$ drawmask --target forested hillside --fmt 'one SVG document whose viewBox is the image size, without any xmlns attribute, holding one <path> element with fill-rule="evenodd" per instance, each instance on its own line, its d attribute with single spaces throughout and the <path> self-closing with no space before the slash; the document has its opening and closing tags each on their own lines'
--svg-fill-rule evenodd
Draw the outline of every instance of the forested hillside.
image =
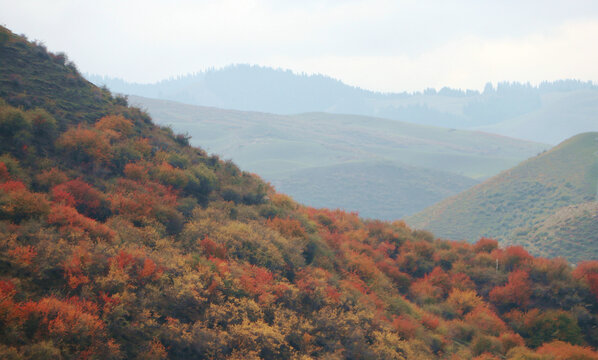
<svg viewBox="0 0 598 360">
<path fill-rule="evenodd" d="M 481 236 L 495 237 L 505 244 L 524 245 L 535 254 L 546 256 L 563 256 L 574 262 L 596 258 L 598 254 L 598 243 L 596 202 L 598 178 L 598 132 L 579 134 L 550 150 L 494 177 L 458 195 L 443 201 L 409 218 L 408 222 L 416 227 L 433 231 L 439 236 L 454 239 L 470 239 Z"/>
<path fill-rule="evenodd" d="M 586 262 L 574 269 L 564 261 L 532 257 L 521 247 L 498 248 L 495 240 L 481 239 L 474 244 L 439 240 L 426 231 L 414 231 L 401 222 L 364 221 L 352 213 L 305 207 L 274 191 L 259 178 L 187 144 L 188 138 L 154 125 L 146 114 L 81 79 L 73 64 L 64 64 L 64 56 L 49 54 L 41 47 L 0 27 L 0 291 L 0 359 L 304 359 L 317 358 L 340 359 L 594 359 L 598 358 L 598 262 Z"/>
</svg>

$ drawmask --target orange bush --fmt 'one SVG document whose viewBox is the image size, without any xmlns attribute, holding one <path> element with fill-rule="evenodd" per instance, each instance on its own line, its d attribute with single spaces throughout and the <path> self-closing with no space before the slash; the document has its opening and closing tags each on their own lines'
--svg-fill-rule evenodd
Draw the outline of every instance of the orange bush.
<svg viewBox="0 0 598 360">
<path fill-rule="evenodd" d="M 43 171 L 36 176 L 36 180 L 38 184 L 46 189 L 50 188 L 61 183 L 68 181 L 68 176 L 64 172 L 60 170 L 55 167 L 51 168 L 51 169 Z"/>
<path fill-rule="evenodd" d="M 36 302 L 28 302 L 22 305 L 24 318 L 31 316 L 36 316 L 39 320 L 38 328 L 36 333 L 38 337 L 43 339 L 48 336 L 64 339 L 68 337 L 75 337 L 87 336 L 93 338 L 100 336 L 104 329 L 104 324 L 97 315 L 98 309 L 96 305 L 87 301 L 82 301 L 77 298 L 72 298 L 66 301 L 50 296 L 42 299 Z"/>
<path fill-rule="evenodd" d="M 143 264 L 142 268 L 139 271 L 139 276 L 142 278 L 146 278 L 151 277 L 155 275 L 158 269 L 157 265 L 155 263 L 152 259 L 148 258 L 145 258 Z"/>
<path fill-rule="evenodd" d="M 110 115 L 104 117 L 100 119 L 94 124 L 94 128 L 102 131 L 108 134 L 109 137 L 118 138 L 130 135 L 133 131 L 133 123 L 129 120 L 125 118 L 121 115 Z"/>
<path fill-rule="evenodd" d="M 266 225 L 271 228 L 277 231 L 282 235 L 289 238 L 298 237 L 305 237 L 305 232 L 303 228 L 301 223 L 297 220 L 292 219 L 288 217 L 285 219 L 275 217 L 266 221 Z"/>
<path fill-rule="evenodd" d="M 68 283 L 71 288 L 74 289 L 78 288 L 81 285 L 89 283 L 89 278 L 83 274 L 83 267 L 88 266 L 91 262 L 91 257 L 88 251 L 78 246 L 73 252 L 70 257 L 63 265 L 64 272 Z"/>
<path fill-rule="evenodd" d="M 42 216 L 48 213 L 49 207 L 49 202 L 44 194 L 30 192 L 22 181 L 15 181 L 11 180 L 0 184 L 0 219 L 8 219 L 18 223 L 23 220 Z"/>
<path fill-rule="evenodd" d="M 141 182 L 147 181 L 149 176 L 147 167 L 141 163 L 130 163 L 125 165 L 124 170 L 124 174 L 127 178 Z"/>
<path fill-rule="evenodd" d="M 100 132 L 85 128 L 80 125 L 78 127 L 69 129 L 60 136 L 56 143 L 57 147 L 64 150 L 70 157 L 77 161 L 88 162 L 95 162 L 108 163 L 112 157 L 112 149 L 109 142 L 104 135 Z"/>
<path fill-rule="evenodd" d="M 598 360 L 598 353 L 589 348 L 570 344 L 562 341 L 552 341 L 554 342 L 547 343 L 541 346 L 537 351 L 538 354 L 551 356 L 552 359 L 557 360 Z"/>
<path fill-rule="evenodd" d="M 474 250 L 477 252 L 483 252 L 490 253 L 494 250 L 498 248 L 498 241 L 494 239 L 483 237 L 482 236 L 474 245 Z"/>
<path fill-rule="evenodd" d="M 272 283 L 274 278 L 272 273 L 268 270 L 264 268 L 253 265 L 249 265 L 244 267 L 243 275 L 241 275 L 240 280 L 242 288 L 251 294 L 259 296 L 263 295 L 269 291 L 269 287 Z"/>
<path fill-rule="evenodd" d="M 475 290 L 468 290 L 464 291 L 457 289 L 453 289 L 447 298 L 446 302 L 450 307 L 454 309 L 457 314 L 461 316 L 465 315 L 481 304 L 482 304 L 483 300 L 482 298 L 478 296 Z"/>
</svg>

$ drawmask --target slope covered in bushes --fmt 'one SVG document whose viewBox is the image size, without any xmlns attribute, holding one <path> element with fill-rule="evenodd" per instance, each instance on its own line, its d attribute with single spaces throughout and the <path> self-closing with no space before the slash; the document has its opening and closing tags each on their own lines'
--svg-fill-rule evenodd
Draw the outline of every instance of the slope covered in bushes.
<svg viewBox="0 0 598 360">
<path fill-rule="evenodd" d="M 566 257 L 571 262 L 595 260 L 598 253 L 598 236 L 596 232 L 596 201 L 598 181 L 598 132 L 590 132 L 577 135 L 549 150 L 493 177 L 453 197 L 444 200 L 407 219 L 412 226 L 429 230 L 440 236 L 452 239 L 470 239 L 482 236 L 496 237 L 504 245 L 513 244 L 526 246 L 534 255 Z"/>
<path fill-rule="evenodd" d="M 410 230 L 403 222 L 364 221 L 355 214 L 301 206 L 288 197 L 278 193 L 255 176 L 187 144 L 188 139 L 153 125 L 145 114 L 81 80 L 79 92 L 102 93 L 92 104 L 77 104 L 78 114 L 69 113 L 60 105 L 74 100 L 62 97 L 68 89 L 45 92 L 32 87 L 22 92 L 1 82 L 0 123 L 2 140 L 0 144 L 0 359 L 175 359 L 184 358 L 227 359 L 276 358 L 427 359 L 431 358 L 534 359 L 597 359 L 598 263 L 584 263 L 573 270 L 565 261 L 531 257 L 522 247 L 498 248 L 495 240 L 481 239 L 475 245 L 437 240 L 430 233 Z M 24 59 L 38 47 L 4 30 L 0 51 L 5 67 Z M 24 62 L 31 72 L 45 78 L 46 68 Z M 57 66 L 51 76 L 76 74 L 72 68 Z M 42 60 L 55 64 L 50 54 Z"/>
</svg>

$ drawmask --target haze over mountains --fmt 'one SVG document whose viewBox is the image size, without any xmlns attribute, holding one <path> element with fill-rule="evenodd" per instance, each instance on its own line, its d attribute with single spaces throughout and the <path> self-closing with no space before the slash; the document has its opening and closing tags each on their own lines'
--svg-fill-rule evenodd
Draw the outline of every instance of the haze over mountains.
<svg viewBox="0 0 598 360">
<path fill-rule="evenodd" d="M 518 83 L 500 83 L 494 86 L 488 84 L 482 92 L 444 88 L 438 91 L 430 89 L 417 93 L 378 93 L 346 85 L 339 81 L 323 75 L 300 75 L 290 71 L 250 65 L 235 65 L 216 70 L 212 70 L 162 81 L 154 84 L 132 84 L 118 79 L 89 75 L 88 79 L 98 85 L 105 84 L 115 92 L 211 107 L 282 114 L 294 114 L 306 112 L 320 112 L 354 114 L 379 117 L 421 124 L 462 129 L 477 129 L 508 136 L 544 143 L 556 144 L 575 134 L 586 131 L 598 131 L 598 123 L 594 117 L 598 110 L 598 87 L 592 83 L 569 80 L 542 83 L 538 86 Z"/>
<path fill-rule="evenodd" d="M 413 214 L 445 198 L 461 191 L 548 148 L 546 145 L 478 132 L 412 124 L 393 120 L 353 115 L 310 113 L 294 115 L 279 115 L 257 112 L 238 111 L 196 106 L 161 100 L 130 96 L 129 101 L 147 110 L 159 124 L 172 126 L 176 131 L 189 133 L 192 142 L 227 159 L 232 159 L 244 169 L 258 174 L 300 202 L 313 206 L 339 208 L 359 212 L 362 216 L 392 220 Z"/>
<path fill-rule="evenodd" d="M 577 135 L 548 151 L 498 175 L 456 196 L 447 199 L 407 219 L 410 225 L 432 231 L 442 237 L 457 240 L 486 236 L 499 239 L 502 243 L 523 245 L 537 255 L 555 257 L 562 256 L 573 262 L 596 258 L 598 251 L 598 131 Z"/>
</svg>

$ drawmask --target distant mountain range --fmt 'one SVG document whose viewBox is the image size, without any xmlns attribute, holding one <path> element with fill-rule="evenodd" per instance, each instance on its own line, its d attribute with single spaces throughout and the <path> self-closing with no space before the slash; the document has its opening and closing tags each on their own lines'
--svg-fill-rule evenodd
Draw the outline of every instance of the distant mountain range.
<svg viewBox="0 0 598 360">
<path fill-rule="evenodd" d="M 536 87 L 519 83 L 500 83 L 495 86 L 488 84 L 482 92 L 470 90 L 465 91 L 445 88 L 438 91 L 431 89 L 415 93 L 378 93 L 350 86 L 326 76 L 297 74 L 290 71 L 249 65 L 235 65 L 216 70 L 212 70 L 162 81 L 154 84 L 142 84 L 128 83 L 123 80 L 92 75 L 87 75 L 88 79 L 98 85 L 104 84 L 114 92 L 175 101 L 189 104 L 247 111 L 255 111 L 282 114 L 295 114 L 309 112 L 322 112 L 365 115 L 421 124 L 461 129 L 475 129 L 538 142 L 556 144 L 580 132 L 598 131 L 598 123 L 594 116 L 598 111 L 598 86 L 591 83 L 574 80 L 565 80 L 543 83 Z"/>
<path fill-rule="evenodd" d="M 172 126 L 174 130 L 189 133 L 192 142 L 224 158 L 233 160 L 244 169 L 258 174 L 299 201 L 310 205 L 358 211 L 362 216 L 392 220 L 413 214 L 449 196 L 454 195 L 491 176 L 545 150 L 550 146 L 474 131 L 467 131 L 412 124 L 386 119 L 361 116 L 320 113 L 310 113 L 295 115 L 279 115 L 256 112 L 248 112 L 196 106 L 169 101 L 130 96 L 129 102 L 146 109 L 158 124 Z"/>
<path fill-rule="evenodd" d="M 520 244 L 539 256 L 563 256 L 573 262 L 596 258 L 598 251 L 598 131 L 578 135 L 550 150 L 494 177 L 456 196 L 446 199 L 407 219 L 410 225 L 432 231 L 442 237 L 452 239 L 474 239 L 485 236 L 498 238 L 503 244 Z"/>
</svg>

